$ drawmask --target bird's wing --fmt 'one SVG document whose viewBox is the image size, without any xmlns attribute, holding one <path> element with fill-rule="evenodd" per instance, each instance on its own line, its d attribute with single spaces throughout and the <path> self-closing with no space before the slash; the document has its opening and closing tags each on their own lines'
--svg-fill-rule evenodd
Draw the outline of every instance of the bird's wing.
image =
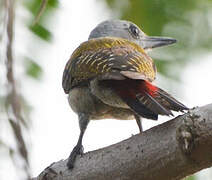
<svg viewBox="0 0 212 180">
<path fill-rule="evenodd" d="M 120 80 L 126 77 L 133 79 L 143 79 L 151 82 L 155 79 L 156 69 L 153 61 L 150 57 L 146 55 L 145 51 L 138 45 L 125 39 L 105 37 L 101 38 L 92 39 L 81 44 L 73 53 L 70 59 L 67 63 L 63 75 L 63 86 L 65 93 L 69 93 L 72 88 L 81 84 L 89 82 L 89 80 L 93 78 L 106 79 L 113 79 Z"/>
</svg>

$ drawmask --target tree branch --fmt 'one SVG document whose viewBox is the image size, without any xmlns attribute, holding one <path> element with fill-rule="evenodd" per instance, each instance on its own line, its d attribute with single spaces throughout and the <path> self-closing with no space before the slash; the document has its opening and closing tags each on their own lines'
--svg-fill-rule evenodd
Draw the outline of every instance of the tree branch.
<svg viewBox="0 0 212 180">
<path fill-rule="evenodd" d="M 6 55 L 5 64 L 6 62 L 7 91 L 7 96 L 5 104 L 5 108 L 8 116 L 8 121 L 13 131 L 15 139 L 17 143 L 18 151 L 20 155 L 20 156 L 24 161 L 25 162 L 20 164 L 22 165 L 16 164 L 19 168 L 23 169 L 26 174 L 28 180 L 30 176 L 29 169 L 28 154 L 25 142 L 23 137 L 22 132 L 21 124 L 25 125 L 25 121 L 23 117 L 22 116 L 22 110 L 20 97 L 16 89 L 16 80 L 15 82 L 13 67 L 14 69 L 13 46 L 14 24 L 15 2 L 15 0 L 5 0 L 5 8 L 6 10 L 5 21 L 7 33 Z"/>
<path fill-rule="evenodd" d="M 128 139 L 121 142 L 102 149 L 86 153 L 82 157 L 78 157 L 75 166 L 73 170 L 68 170 L 66 166 L 67 159 L 52 164 L 48 167 L 36 178 L 33 180 L 73 180 L 109 180 L 113 179 L 132 180 L 138 179 L 147 180 L 178 180 L 203 169 L 212 166 L 212 104 L 210 104 L 205 106 L 191 110 L 187 113 L 174 119 L 148 130 L 141 134 L 135 135 Z"/>
</svg>

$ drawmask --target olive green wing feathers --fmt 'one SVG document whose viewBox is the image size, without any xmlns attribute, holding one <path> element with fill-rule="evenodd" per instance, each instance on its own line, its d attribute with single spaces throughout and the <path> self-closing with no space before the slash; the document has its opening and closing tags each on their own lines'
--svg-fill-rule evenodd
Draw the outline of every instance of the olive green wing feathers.
<svg viewBox="0 0 212 180">
<path fill-rule="evenodd" d="M 63 82 L 62 82 L 65 93 L 69 93 L 72 88 L 83 84 L 87 84 L 90 80 L 94 78 L 105 79 L 111 79 L 122 80 L 126 77 L 134 79 L 142 79 L 152 81 L 155 79 L 156 71 L 155 65 L 150 57 L 146 55 L 143 49 L 138 45 L 127 40 L 119 38 L 113 38 L 105 37 L 103 38 L 98 38 L 87 41 L 83 43 L 76 49 L 67 63 L 63 75 Z"/>
</svg>

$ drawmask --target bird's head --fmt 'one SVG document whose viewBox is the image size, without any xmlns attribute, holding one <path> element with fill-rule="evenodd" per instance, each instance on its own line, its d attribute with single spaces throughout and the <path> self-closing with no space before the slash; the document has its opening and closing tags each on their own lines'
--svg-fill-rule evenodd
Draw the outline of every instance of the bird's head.
<svg viewBox="0 0 212 180">
<path fill-rule="evenodd" d="M 138 44 L 144 49 L 146 50 L 158 47 L 164 46 L 175 43 L 176 39 L 165 37 L 155 37 L 147 36 L 138 26 L 131 22 L 123 20 L 106 20 L 108 21 L 104 21 L 96 26 L 92 31 L 90 34 L 88 39 L 98 38 L 103 37 L 118 37 L 126 39 L 134 42 Z"/>
</svg>

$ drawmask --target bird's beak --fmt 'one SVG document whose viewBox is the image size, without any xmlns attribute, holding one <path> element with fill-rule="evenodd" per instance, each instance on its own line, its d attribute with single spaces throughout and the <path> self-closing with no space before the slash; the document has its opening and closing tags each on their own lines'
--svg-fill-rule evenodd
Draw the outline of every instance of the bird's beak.
<svg viewBox="0 0 212 180">
<path fill-rule="evenodd" d="M 142 47 L 144 49 L 150 49 L 159 47 L 164 46 L 166 46 L 177 42 L 177 40 L 172 38 L 166 37 L 157 37 L 151 36 L 153 37 L 149 36 L 145 36 L 141 38 L 139 43 Z"/>
</svg>

